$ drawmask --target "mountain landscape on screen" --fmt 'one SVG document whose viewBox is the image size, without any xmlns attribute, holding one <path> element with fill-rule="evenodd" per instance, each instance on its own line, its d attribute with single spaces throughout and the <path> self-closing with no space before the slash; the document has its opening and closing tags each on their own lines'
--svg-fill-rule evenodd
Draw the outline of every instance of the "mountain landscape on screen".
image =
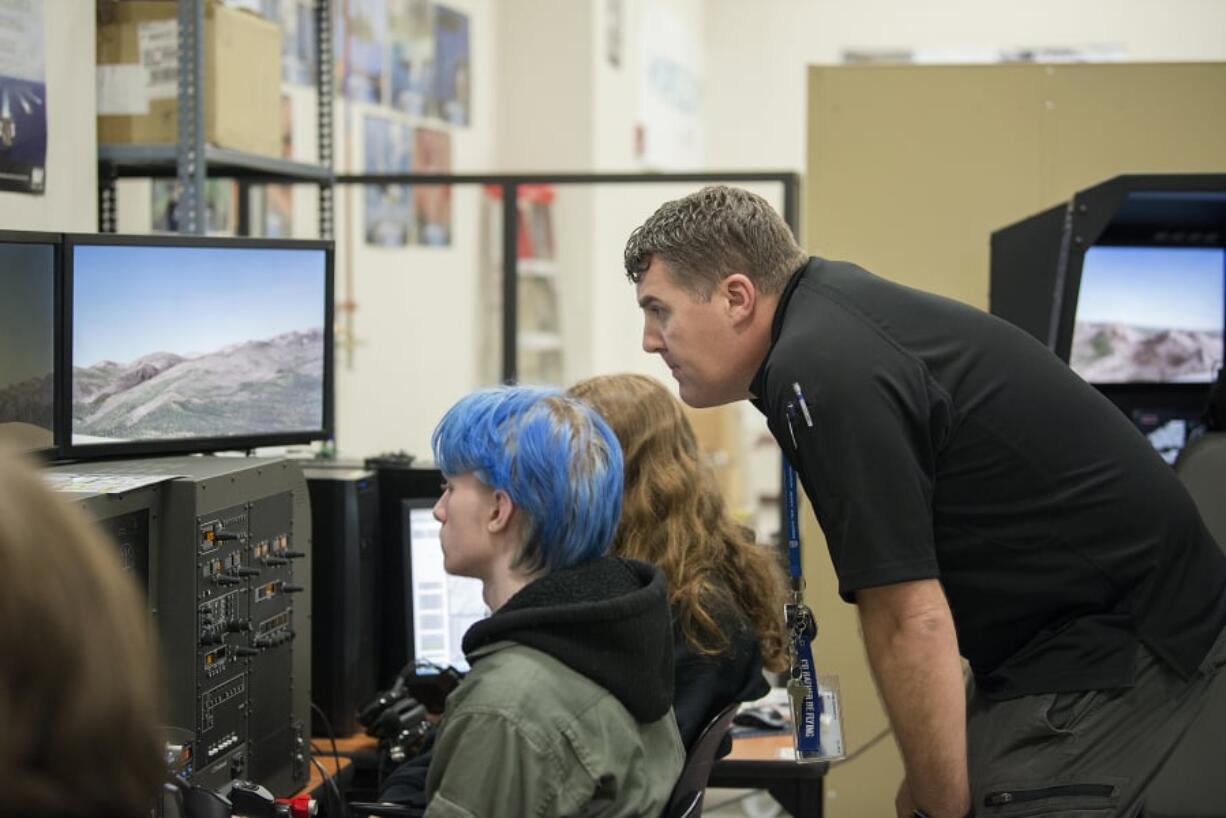
<svg viewBox="0 0 1226 818">
<path fill-rule="evenodd" d="M 1078 322 L 1075 327 L 1071 361 L 1071 367 L 1089 383 L 1126 383 L 1211 382 L 1223 356 L 1223 337 L 1221 331 L 1142 327 L 1120 323 Z"/>
<path fill-rule="evenodd" d="M 205 354 L 186 356 L 159 350 L 125 363 L 102 361 L 88 367 L 76 367 L 73 374 L 72 425 L 74 440 L 134 440 L 193 437 L 210 438 L 322 429 L 323 419 L 324 333 L 320 327 L 229 345 Z"/>
</svg>

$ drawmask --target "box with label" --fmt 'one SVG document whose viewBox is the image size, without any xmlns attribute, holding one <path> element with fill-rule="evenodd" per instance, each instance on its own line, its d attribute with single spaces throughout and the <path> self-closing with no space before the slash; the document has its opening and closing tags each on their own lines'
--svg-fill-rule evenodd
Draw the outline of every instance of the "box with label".
<svg viewBox="0 0 1226 818">
<path fill-rule="evenodd" d="M 101 4 L 97 34 L 98 138 L 99 144 L 165 144 L 177 141 L 177 3 L 172 0 L 126 0 Z M 280 30 L 276 24 L 249 12 L 226 7 L 215 0 L 206 0 L 203 50 L 204 86 L 204 140 L 211 145 L 276 157 L 281 155 L 280 121 Z"/>
</svg>

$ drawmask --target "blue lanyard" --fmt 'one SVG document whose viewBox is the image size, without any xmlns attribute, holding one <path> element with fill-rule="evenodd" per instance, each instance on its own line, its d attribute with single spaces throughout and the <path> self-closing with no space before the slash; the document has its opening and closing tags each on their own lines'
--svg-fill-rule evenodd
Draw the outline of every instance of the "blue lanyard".
<svg viewBox="0 0 1226 818">
<path fill-rule="evenodd" d="M 789 572 L 794 586 L 803 584 L 798 514 L 798 501 L 795 470 L 784 457 L 783 468 L 783 477 L 787 522 L 787 536 L 789 567 Z"/>
<path fill-rule="evenodd" d="M 812 654 L 812 641 L 816 634 L 812 614 L 803 601 L 804 584 L 801 560 L 796 479 L 795 471 L 787 459 L 783 457 L 783 479 L 786 508 L 789 563 L 792 589 L 791 602 L 788 606 L 788 625 L 792 641 L 792 649 L 789 686 L 789 695 L 797 694 L 793 709 L 797 753 L 813 756 L 822 754 L 819 723 L 821 704 L 817 694 L 817 683 Z M 798 695 L 803 689 L 803 699 Z"/>
</svg>

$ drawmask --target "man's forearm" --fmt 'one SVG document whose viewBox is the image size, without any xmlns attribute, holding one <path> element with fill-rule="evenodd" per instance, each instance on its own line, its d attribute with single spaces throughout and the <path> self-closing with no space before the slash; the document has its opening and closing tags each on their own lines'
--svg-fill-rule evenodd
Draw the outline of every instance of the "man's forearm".
<svg viewBox="0 0 1226 818">
<path fill-rule="evenodd" d="M 909 787 L 916 806 L 934 818 L 960 818 L 971 810 L 967 768 L 964 684 L 952 617 L 940 586 L 934 579 L 859 591 L 857 600 L 869 658 L 903 757 Z"/>
</svg>

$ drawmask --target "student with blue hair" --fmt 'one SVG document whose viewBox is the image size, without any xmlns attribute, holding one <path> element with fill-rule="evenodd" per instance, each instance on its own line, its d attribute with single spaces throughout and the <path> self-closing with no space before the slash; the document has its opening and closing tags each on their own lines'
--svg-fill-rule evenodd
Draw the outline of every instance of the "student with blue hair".
<svg viewBox="0 0 1226 818">
<path fill-rule="evenodd" d="M 462 640 L 471 671 L 449 698 L 433 744 L 425 785 L 425 816 L 641 816 L 661 813 L 684 764 L 684 752 L 671 707 L 673 692 L 672 634 L 664 576 L 648 563 L 608 556 L 622 507 L 623 465 L 619 440 L 593 410 L 553 389 L 502 387 L 475 392 L 457 402 L 440 421 L 432 439 L 435 461 L 447 479 L 435 509 L 447 572 L 480 579 L 491 615 L 471 627 Z M 414 803 L 412 763 L 393 773 L 380 796 L 390 803 Z"/>
</svg>

